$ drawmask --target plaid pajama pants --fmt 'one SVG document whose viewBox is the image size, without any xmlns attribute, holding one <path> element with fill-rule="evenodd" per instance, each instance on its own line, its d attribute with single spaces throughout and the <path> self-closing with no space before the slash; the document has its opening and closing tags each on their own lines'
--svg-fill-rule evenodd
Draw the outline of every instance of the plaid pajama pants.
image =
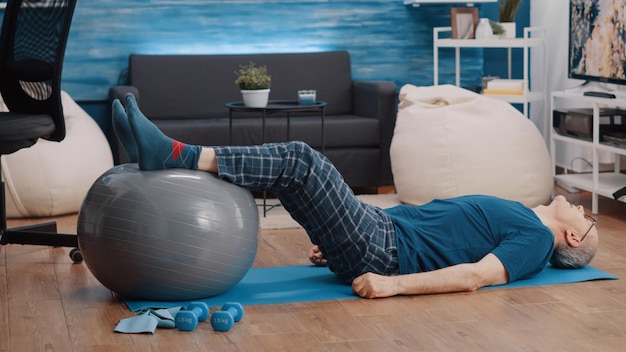
<svg viewBox="0 0 626 352">
<path fill-rule="evenodd" d="M 394 226 L 389 216 L 379 208 L 364 203 L 357 199 L 340 174 L 325 156 L 301 142 L 288 142 L 246 147 L 214 147 L 217 157 L 219 177 L 253 191 L 268 191 L 273 193 L 291 215 L 307 232 L 313 244 L 318 245 L 329 264 L 329 268 L 342 280 L 347 283 L 363 273 L 370 272 L 386 275 L 399 274 Z"/>
</svg>

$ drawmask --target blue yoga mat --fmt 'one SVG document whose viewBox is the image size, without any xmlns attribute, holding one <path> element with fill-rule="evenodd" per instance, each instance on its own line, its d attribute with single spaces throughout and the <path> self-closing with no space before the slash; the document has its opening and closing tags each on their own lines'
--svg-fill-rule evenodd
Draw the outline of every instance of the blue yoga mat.
<svg viewBox="0 0 626 352">
<path fill-rule="evenodd" d="M 206 303 L 211 307 L 219 307 L 226 302 L 235 301 L 245 305 L 288 303 L 341 299 L 354 299 L 359 297 L 352 293 L 351 286 L 344 284 L 332 274 L 328 268 L 312 266 L 284 266 L 286 267 L 252 268 L 241 281 L 230 290 L 220 295 L 200 300 Z M 487 287 L 483 289 L 522 287 L 570 283 L 595 280 L 610 279 L 618 279 L 618 277 L 588 266 L 584 268 L 575 270 L 567 270 L 555 269 L 549 265 L 533 278 L 526 280 L 520 280 L 506 285 Z M 137 311 L 148 308 L 168 308 L 188 305 L 191 301 L 166 301 L 162 302 L 125 299 L 127 305 L 131 311 Z"/>
</svg>

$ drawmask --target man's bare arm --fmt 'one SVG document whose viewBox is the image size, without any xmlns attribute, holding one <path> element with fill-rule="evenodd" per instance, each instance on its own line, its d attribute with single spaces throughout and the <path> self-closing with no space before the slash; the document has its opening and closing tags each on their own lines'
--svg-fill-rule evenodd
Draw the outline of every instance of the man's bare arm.
<svg viewBox="0 0 626 352">
<path fill-rule="evenodd" d="M 360 296 L 366 298 L 378 298 L 403 295 L 429 294 L 468 291 L 472 291 L 485 286 L 503 284 L 508 283 L 508 273 L 498 258 L 492 254 L 488 254 L 476 263 L 460 264 L 445 268 L 428 272 L 393 276 L 386 276 L 370 273 L 363 274 L 355 279 L 352 284 L 353 291 Z"/>
</svg>

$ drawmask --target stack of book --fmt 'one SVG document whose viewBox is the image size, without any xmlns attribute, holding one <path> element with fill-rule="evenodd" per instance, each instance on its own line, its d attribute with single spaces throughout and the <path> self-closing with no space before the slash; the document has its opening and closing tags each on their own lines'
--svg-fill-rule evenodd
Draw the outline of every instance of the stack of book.
<svg viewBox="0 0 626 352">
<path fill-rule="evenodd" d="M 495 79 L 487 82 L 487 88 L 485 88 L 483 93 L 486 95 L 522 95 L 524 90 L 524 81 L 520 79 Z"/>
</svg>

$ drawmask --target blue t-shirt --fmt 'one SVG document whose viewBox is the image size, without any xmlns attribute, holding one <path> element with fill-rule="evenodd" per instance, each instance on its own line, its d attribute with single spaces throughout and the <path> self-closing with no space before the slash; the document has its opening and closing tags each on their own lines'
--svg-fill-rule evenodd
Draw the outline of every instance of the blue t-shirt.
<svg viewBox="0 0 626 352">
<path fill-rule="evenodd" d="M 391 216 L 395 226 L 400 274 L 430 271 L 462 263 L 475 263 L 491 252 L 502 262 L 509 275 L 509 282 L 534 276 L 543 269 L 551 257 L 554 246 L 554 235 L 540 220 L 532 210 L 520 203 L 489 196 L 475 195 L 442 200 L 436 200 L 421 206 L 401 205 L 384 210 Z"/>
</svg>

